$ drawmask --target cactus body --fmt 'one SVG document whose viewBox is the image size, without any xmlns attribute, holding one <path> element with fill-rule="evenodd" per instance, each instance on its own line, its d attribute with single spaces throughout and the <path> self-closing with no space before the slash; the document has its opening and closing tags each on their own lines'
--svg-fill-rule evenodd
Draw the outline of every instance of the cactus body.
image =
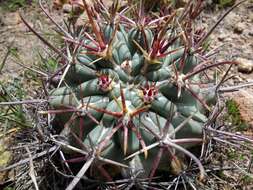
<svg viewBox="0 0 253 190">
<path fill-rule="evenodd" d="M 88 149 L 96 149 L 98 155 L 111 160 L 128 165 L 130 169 L 120 168 L 121 175 L 129 175 L 135 171 L 143 169 L 142 176 L 149 176 L 153 169 L 156 156 L 163 145 L 161 144 L 147 150 L 146 148 L 162 139 L 174 142 L 181 139 L 186 139 L 181 146 L 185 148 L 196 146 L 200 142 L 193 142 L 187 139 L 201 138 L 203 126 L 207 119 L 205 115 L 206 107 L 202 105 L 206 98 L 202 93 L 200 85 L 201 81 L 199 73 L 186 79 L 187 75 L 192 72 L 201 62 L 194 52 L 194 47 L 186 47 L 182 37 L 177 37 L 177 30 L 172 23 L 165 26 L 161 21 L 162 27 L 156 28 L 145 25 L 127 25 L 119 19 L 119 23 L 114 24 L 104 21 L 99 23 L 99 27 L 91 26 L 92 31 L 98 31 L 104 46 L 96 35 L 91 32 L 92 40 L 84 34 L 79 40 L 86 45 L 81 45 L 75 58 L 76 62 L 72 64 L 65 77 L 65 83 L 58 88 L 51 91 L 50 98 L 50 105 L 55 109 L 74 107 L 77 112 L 57 114 L 56 118 L 64 118 L 63 126 L 74 114 L 77 118 L 72 122 L 68 122 L 68 126 Z M 172 164 L 172 158 L 177 156 L 177 150 L 170 146 L 170 151 L 163 154 L 156 169 L 171 171 Z M 70 132 L 68 136 L 70 145 L 80 146 Z M 177 132 L 177 127 L 187 120 L 186 124 Z M 124 158 L 139 151 L 141 152 L 128 159 Z M 86 14 L 91 14 L 88 8 Z M 196 83 L 191 86 L 190 82 Z"/>
</svg>

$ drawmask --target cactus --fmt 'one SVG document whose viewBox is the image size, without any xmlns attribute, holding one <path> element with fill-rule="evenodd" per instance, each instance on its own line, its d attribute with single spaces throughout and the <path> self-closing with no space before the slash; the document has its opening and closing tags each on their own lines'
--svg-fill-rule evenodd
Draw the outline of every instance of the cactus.
<svg viewBox="0 0 253 190">
<path fill-rule="evenodd" d="M 206 114 L 210 109 L 210 105 L 214 99 L 214 90 L 210 91 L 203 88 L 204 82 L 211 82 L 204 79 L 203 72 L 210 68 L 233 63 L 226 61 L 213 63 L 209 58 L 203 44 L 210 33 L 201 28 L 195 29 L 193 20 L 201 13 L 202 1 L 194 1 L 188 4 L 186 10 L 180 13 L 176 10 L 170 10 L 165 15 L 166 9 L 159 17 L 146 13 L 143 7 L 142 2 L 130 8 L 131 14 L 127 11 L 126 7 L 120 8 L 120 3 L 116 0 L 108 11 L 101 1 L 95 1 L 94 7 L 84 1 L 80 5 L 87 13 L 87 28 L 72 32 L 67 32 L 62 27 L 58 27 L 64 35 L 66 55 L 61 53 L 57 48 L 53 49 L 62 56 L 66 63 L 56 74 L 62 73 L 58 87 L 50 91 L 49 102 L 51 108 L 47 113 L 55 114 L 53 127 L 66 137 L 68 144 L 83 152 L 86 156 L 85 171 L 81 170 L 82 174 L 90 167 L 99 169 L 102 177 L 110 181 L 118 174 L 126 178 L 136 176 L 152 180 L 158 170 L 178 174 L 184 170 L 186 160 L 185 156 L 191 158 L 197 165 L 200 171 L 199 178 L 203 179 L 205 173 L 202 164 L 190 149 L 203 143 L 202 136 L 204 124 L 207 120 Z M 68 149 L 63 149 L 71 158 L 77 155 Z M 116 170 L 110 174 L 105 169 Z M 75 185 L 78 181 L 73 180 L 71 186 Z M 45 43 L 51 47 L 50 43 Z"/>
</svg>

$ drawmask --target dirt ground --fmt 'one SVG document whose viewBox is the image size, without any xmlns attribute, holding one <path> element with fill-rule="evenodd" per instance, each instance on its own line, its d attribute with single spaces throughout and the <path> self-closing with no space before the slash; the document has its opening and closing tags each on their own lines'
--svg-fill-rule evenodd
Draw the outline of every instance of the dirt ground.
<svg viewBox="0 0 253 190">
<path fill-rule="evenodd" d="M 50 42 L 54 43 L 55 39 L 55 35 L 54 29 L 55 27 L 44 14 L 39 7 L 38 3 L 35 3 L 30 6 L 28 6 L 22 9 L 12 12 L 5 10 L 0 6 L 0 34 L 1 32 L 0 41 L 0 60 L 2 61 L 5 57 L 8 51 L 8 48 L 14 49 L 19 55 L 22 62 L 18 62 L 28 67 L 38 65 L 39 60 L 39 52 L 43 55 L 47 52 L 46 47 L 36 36 L 32 34 L 29 30 L 23 23 L 20 17 L 20 13 L 34 29 L 45 36 Z M 24 71 L 24 67 L 23 67 L 18 64 L 13 60 L 12 56 L 8 56 L 1 74 L 0 79 L 6 79 L 6 77 L 13 77 L 17 76 Z M 60 15 L 53 11 L 53 17 L 59 24 L 62 20 Z"/>
<path fill-rule="evenodd" d="M 52 41 L 54 37 L 53 32 L 54 27 L 42 12 L 38 5 L 34 4 L 35 5 L 27 7 L 24 9 L 19 11 L 11 12 L 4 10 L 0 7 L 0 34 L 1 32 L 0 40 L 0 60 L 3 60 L 7 52 L 8 47 L 16 48 L 26 66 L 35 65 L 38 61 L 38 51 L 43 52 L 45 47 L 43 43 L 26 28 L 19 17 L 20 12 L 28 22 L 38 31 L 43 34 L 47 34 L 47 40 Z M 243 58 L 252 61 L 253 43 L 253 3 L 249 2 L 246 2 L 234 10 L 224 19 L 211 36 L 210 40 L 211 42 L 211 47 L 217 47 L 222 45 L 219 57 L 222 58 L 231 60 L 239 58 Z M 201 17 L 202 27 L 210 28 L 227 9 L 215 8 L 206 8 Z M 23 70 L 23 68 L 14 63 L 12 59 L 7 59 L 6 63 L 3 69 L 3 74 L 16 75 L 18 72 Z M 54 19 L 59 23 L 62 21 L 61 17 L 62 15 L 60 11 L 50 11 Z M 249 80 L 253 80 L 253 74 L 245 74 L 237 73 L 244 79 Z"/>
<path fill-rule="evenodd" d="M 43 13 L 37 4 L 33 4 L 33 5 L 14 12 L 5 11 L 0 5 L 0 60 L 3 60 L 7 52 L 8 47 L 16 48 L 25 64 L 26 65 L 35 65 L 38 57 L 38 51 L 43 52 L 44 44 L 40 42 L 38 38 L 33 35 L 22 22 L 19 16 L 20 12 L 34 28 L 41 33 L 47 34 L 49 41 L 53 40 L 54 35 L 50 35 L 53 31 L 54 27 Z M 253 44 L 253 3 L 249 2 L 246 2 L 234 10 L 224 19 L 211 36 L 211 47 L 217 47 L 222 45 L 219 57 L 231 59 L 242 58 L 252 60 Z M 215 23 L 218 19 L 228 8 L 224 9 L 219 8 L 206 8 L 201 17 L 202 25 L 208 29 Z M 19 66 L 10 59 L 7 60 L 2 73 L 14 75 L 23 68 Z M 62 21 L 61 17 L 62 15 L 60 11 L 50 11 L 53 17 L 58 23 Z M 253 79 L 253 74 L 246 75 L 240 74 L 244 78 Z"/>
<path fill-rule="evenodd" d="M 231 13 L 230 12 L 216 29 L 211 36 L 212 41 L 211 46 L 214 48 L 222 45 L 220 53 L 218 58 L 231 60 L 235 60 L 239 58 L 243 58 L 248 60 L 253 61 L 252 57 L 253 49 L 253 3 L 249 2 L 246 2 L 233 10 Z M 208 27 L 212 26 L 228 8 L 225 9 L 205 10 L 203 15 L 201 18 L 204 26 Z M 238 75 L 244 79 L 249 81 L 253 79 L 253 74 L 246 74 L 238 73 Z M 238 68 L 234 68 L 235 71 Z"/>
</svg>

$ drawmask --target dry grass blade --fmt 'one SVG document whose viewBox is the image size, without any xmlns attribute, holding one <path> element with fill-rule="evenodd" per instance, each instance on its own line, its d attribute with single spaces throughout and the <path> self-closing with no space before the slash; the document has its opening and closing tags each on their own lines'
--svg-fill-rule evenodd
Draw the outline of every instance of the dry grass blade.
<svg viewBox="0 0 253 190">
<path fill-rule="evenodd" d="M 64 148 L 68 148 L 68 149 L 73 151 L 84 155 L 88 155 L 88 153 L 82 150 L 67 144 L 63 142 L 58 141 L 53 138 L 51 140 L 57 144 L 63 146 Z"/>
<path fill-rule="evenodd" d="M 30 151 L 26 145 L 25 148 L 29 156 L 29 165 L 30 167 L 29 174 L 32 180 L 32 181 L 34 184 L 36 190 L 39 190 L 38 185 L 36 179 L 34 168 L 33 159 Z"/>
<path fill-rule="evenodd" d="M 20 57 L 15 57 L 15 59 L 13 58 L 11 58 L 11 60 L 22 67 L 24 67 L 24 68 L 29 70 L 42 76 L 47 78 L 48 76 L 46 73 L 41 71 L 37 69 L 35 69 L 30 66 L 26 66 L 23 62 L 24 61 L 19 58 Z"/>
<path fill-rule="evenodd" d="M 246 171 L 242 168 L 236 164 L 234 163 L 232 164 L 243 174 L 253 179 L 253 174 L 248 172 L 249 171 Z"/>
<path fill-rule="evenodd" d="M 25 164 L 30 161 L 30 158 L 26 158 L 26 159 L 21 160 L 18 162 L 14 164 L 1 169 L 0 167 L 0 172 L 7 171 L 5 170 L 10 170 L 19 166 Z M 57 146 L 54 146 L 48 150 L 46 150 L 42 152 L 32 156 L 32 158 L 33 160 L 46 155 L 47 154 L 52 152 L 56 150 L 57 148 Z"/>
<path fill-rule="evenodd" d="M 240 147 L 240 145 L 239 144 L 235 144 L 230 142 L 226 140 L 224 140 L 220 138 L 216 137 L 212 137 L 213 140 L 221 143 L 222 144 L 226 144 L 232 146 L 233 146 L 239 149 Z"/>
<path fill-rule="evenodd" d="M 207 130 L 212 132 L 215 133 L 224 135 L 232 137 L 236 139 L 240 139 L 250 143 L 253 143 L 253 139 L 249 137 L 247 137 L 243 135 L 236 134 L 229 132 L 219 130 L 211 128 L 212 127 L 208 127 Z"/>
<path fill-rule="evenodd" d="M 11 52 L 11 48 L 8 48 L 7 52 L 4 57 L 2 63 L 0 65 L 0 73 L 1 73 L 3 68 L 6 63 L 7 59 Z"/>
<path fill-rule="evenodd" d="M 0 106 L 8 106 L 13 105 L 28 104 L 38 104 L 47 102 L 47 100 L 39 99 L 34 99 L 32 100 L 24 100 L 20 101 L 6 102 L 0 102 Z"/>
<path fill-rule="evenodd" d="M 250 87 L 253 86 L 253 82 L 247 82 L 249 83 L 241 84 L 237 85 L 228 87 L 223 87 L 218 89 L 218 92 L 223 93 L 236 91 L 242 88 Z"/>
</svg>

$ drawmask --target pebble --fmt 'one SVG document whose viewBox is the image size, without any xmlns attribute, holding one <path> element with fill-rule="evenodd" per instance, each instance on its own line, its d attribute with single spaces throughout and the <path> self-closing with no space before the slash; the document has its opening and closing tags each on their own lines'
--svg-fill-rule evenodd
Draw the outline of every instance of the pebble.
<svg viewBox="0 0 253 190">
<path fill-rule="evenodd" d="M 243 58 L 237 58 L 236 60 L 238 63 L 238 71 L 244 73 L 251 73 L 253 70 L 253 61 L 251 60 L 250 60 Z"/>
<path fill-rule="evenodd" d="M 68 4 L 64 4 L 62 9 L 63 11 L 63 13 L 71 13 L 72 11 L 72 5 Z"/>
<path fill-rule="evenodd" d="M 239 23 L 235 25 L 234 29 L 234 33 L 240 34 L 243 33 L 244 29 L 245 29 L 245 25 L 243 23 L 239 22 Z"/>
<path fill-rule="evenodd" d="M 218 36 L 218 40 L 223 42 L 227 37 L 227 34 L 223 33 Z"/>
<path fill-rule="evenodd" d="M 4 26 L 4 23 L 2 19 L 2 16 L 0 14 L 0 26 Z"/>
<path fill-rule="evenodd" d="M 78 15 L 83 12 L 83 10 L 79 5 L 73 4 L 74 5 L 70 4 L 64 4 L 62 9 L 63 11 L 63 13 L 69 13 L 67 14 L 72 13 L 75 15 Z"/>
</svg>

